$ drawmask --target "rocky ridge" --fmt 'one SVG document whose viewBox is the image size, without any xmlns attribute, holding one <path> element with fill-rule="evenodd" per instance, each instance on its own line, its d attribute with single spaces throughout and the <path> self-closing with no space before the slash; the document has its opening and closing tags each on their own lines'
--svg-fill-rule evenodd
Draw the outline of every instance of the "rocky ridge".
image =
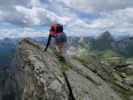
<svg viewBox="0 0 133 100">
<path fill-rule="evenodd" d="M 133 66 L 131 65 L 126 65 L 125 67 L 121 66 L 117 66 L 115 67 L 100 61 L 94 56 L 91 57 L 91 61 L 86 62 L 78 58 L 76 58 L 69 56 L 66 57 L 66 62 L 64 62 L 60 61 L 58 55 L 55 55 L 55 51 L 53 49 L 49 49 L 46 53 L 41 50 L 45 47 L 44 46 L 35 42 L 34 42 L 30 39 L 24 39 L 18 44 L 16 56 L 14 60 L 14 64 L 13 65 L 15 66 L 12 74 L 11 74 L 15 81 L 11 82 L 17 84 L 10 90 L 15 90 L 13 89 L 16 88 L 18 89 L 15 91 L 13 91 L 14 95 L 13 100 L 67 100 L 132 100 L 133 98 L 133 84 L 132 80 L 133 74 L 132 69 L 133 71 Z M 12 92 L 9 92 L 10 93 L 1 94 L 0 100 L 10 100 L 4 98 L 5 96 L 9 98 Z"/>
</svg>

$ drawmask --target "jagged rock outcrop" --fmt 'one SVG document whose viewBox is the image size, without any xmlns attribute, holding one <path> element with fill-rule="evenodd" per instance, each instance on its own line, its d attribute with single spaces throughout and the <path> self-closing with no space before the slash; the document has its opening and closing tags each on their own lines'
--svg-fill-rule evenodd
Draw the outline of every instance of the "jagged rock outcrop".
<svg viewBox="0 0 133 100">
<path fill-rule="evenodd" d="M 92 56 L 93 60 L 90 62 L 84 62 L 77 58 L 73 58 L 69 56 L 66 57 L 66 62 L 60 61 L 58 55 L 56 55 L 54 50 L 50 49 L 46 52 L 41 51 L 44 47 L 44 46 L 33 41 L 29 39 L 23 39 L 18 45 L 17 49 L 16 58 L 14 59 L 15 73 L 14 77 L 16 81 L 17 87 L 17 91 L 14 93 L 18 93 L 20 94 L 16 96 L 20 98 L 19 99 L 15 98 L 15 100 L 132 100 L 133 98 L 132 96 L 133 92 L 132 81 L 128 84 L 125 82 L 129 82 L 120 77 L 121 74 L 116 73 L 119 70 L 114 70 L 114 68 L 107 64 L 100 62 L 97 58 L 93 57 Z M 127 71 L 130 67 L 132 70 L 131 64 L 127 69 Z M 125 69 L 121 69 L 120 73 Z M 4 100 L 8 100 L 10 99 L 6 99 Z M 130 77 L 132 74 L 131 72 Z M 126 80 L 126 75 L 125 78 Z"/>
</svg>

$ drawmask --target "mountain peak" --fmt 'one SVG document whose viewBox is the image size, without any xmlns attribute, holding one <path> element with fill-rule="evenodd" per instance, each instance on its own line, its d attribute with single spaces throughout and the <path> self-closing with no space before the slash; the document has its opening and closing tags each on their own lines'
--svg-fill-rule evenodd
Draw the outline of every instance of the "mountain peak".
<svg viewBox="0 0 133 100">
<path fill-rule="evenodd" d="M 111 33 L 108 31 L 103 32 L 100 36 L 100 37 L 107 38 L 112 37 Z"/>
</svg>

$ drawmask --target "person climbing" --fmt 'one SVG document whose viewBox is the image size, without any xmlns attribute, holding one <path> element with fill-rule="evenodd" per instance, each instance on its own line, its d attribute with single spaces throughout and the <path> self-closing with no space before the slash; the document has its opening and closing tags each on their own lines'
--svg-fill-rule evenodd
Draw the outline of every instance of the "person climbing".
<svg viewBox="0 0 133 100">
<path fill-rule="evenodd" d="M 50 29 L 49 34 L 48 40 L 45 48 L 44 51 L 48 51 L 47 50 L 50 44 L 52 36 L 54 38 L 55 38 L 54 44 L 55 42 L 57 49 L 56 47 L 57 51 L 58 53 L 59 51 L 58 59 L 59 57 L 59 62 L 60 60 L 63 67 L 65 65 L 66 67 L 66 61 L 64 55 L 63 57 L 65 43 L 67 42 L 67 37 L 63 30 L 63 25 L 57 23 L 53 23 L 55 24 L 52 24 Z M 69 100 L 76 100 L 74 96 L 69 82 L 66 74 L 64 70 L 62 68 L 62 73 L 64 77 L 68 87 L 69 91 Z"/>
<path fill-rule="evenodd" d="M 55 24 L 52 24 L 50 28 L 48 40 L 45 48 L 44 51 L 48 51 L 47 50 L 50 44 L 51 40 L 51 38 L 54 38 L 54 43 L 56 46 L 57 52 L 61 54 L 65 53 L 64 52 L 64 48 L 65 44 L 67 41 L 67 37 L 63 30 L 63 25 L 62 25 L 58 23 L 53 23 Z"/>
</svg>

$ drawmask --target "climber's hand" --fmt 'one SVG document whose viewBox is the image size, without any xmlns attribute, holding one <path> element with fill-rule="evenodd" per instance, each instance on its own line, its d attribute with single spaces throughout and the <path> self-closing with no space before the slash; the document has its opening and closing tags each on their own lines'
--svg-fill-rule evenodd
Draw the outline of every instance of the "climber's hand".
<svg viewBox="0 0 133 100">
<path fill-rule="evenodd" d="M 48 50 L 45 48 L 43 48 L 42 51 L 45 52 Z"/>
</svg>

